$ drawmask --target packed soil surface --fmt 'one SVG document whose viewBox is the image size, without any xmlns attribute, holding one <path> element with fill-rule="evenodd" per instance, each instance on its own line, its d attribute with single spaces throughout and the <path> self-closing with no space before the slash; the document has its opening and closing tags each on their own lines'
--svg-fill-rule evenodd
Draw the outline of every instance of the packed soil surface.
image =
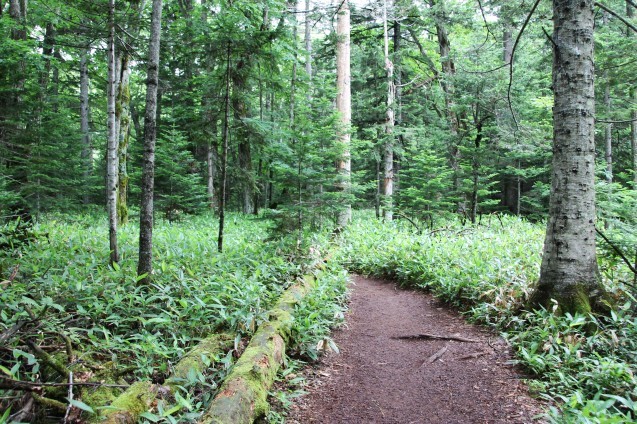
<svg viewBox="0 0 637 424">
<path fill-rule="evenodd" d="M 539 422 L 535 417 L 542 412 L 542 405 L 530 396 L 522 380 L 524 376 L 511 363 L 511 354 L 505 341 L 483 328 L 467 324 L 464 319 L 431 296 L 417 291 L 400 289 L 392 282 L 354 276 L 351 291 L 351 302 L 345 325 L 333 335 L 340 352 L 327 354 L 318 365 L 309 370 L 308 394 L 299 398 L 293 405 L 286 423 L 464 423 L 524 423 Z M 435 335 L 451 339 L 433 339 L 424 337 L 401 340 L 400 336 Z"/>
</svg>

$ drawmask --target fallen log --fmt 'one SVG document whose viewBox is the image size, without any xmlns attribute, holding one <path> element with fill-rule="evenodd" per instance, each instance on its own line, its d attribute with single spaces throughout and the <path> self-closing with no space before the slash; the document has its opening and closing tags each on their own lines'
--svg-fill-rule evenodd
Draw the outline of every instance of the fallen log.
<svg viewBox="0 0 637 424">
<path fill-rule="evenodd" d="M 287 289 L 275 306 L 268 314 L 269 320 L 259 327 L 242 356 L 238 359 L 234 367 L 223 383 L 220 389 L 200 423 L 205 424 L 251 424 L 256 418 L 265 414 L 269 407 L 267 400 L 268 392 L 274 381 L 278 370 L 283 362 L 285 353 L 285 346 L 289 338 L 292 322 L 292 313 L 295 305 L 310 289 L 313 285 L 315 280 L 313 276 L 305 276 L 303 280 Z"/>
<path fill-rule="evenodd" d="M 114 400 L 108 408 L 103 411 L 99 422 L 109 424 L 133 424 L 137 422 L 141 414 L 151 408 L 152 404 L 158 395 L 167 393 L 182 381 L 186 379 L 191 372 L 199 373 L 205 371 L 204 356 L 211 358 L 224 352 L 232 347 L 235 338 L 227 334 L 217 334 L 206 338 L 182 358 L 175 367 L 171 377 L 165 381 L 165 385 L 155 384 L 149 381 L 136 382 Z"/>
</svg>

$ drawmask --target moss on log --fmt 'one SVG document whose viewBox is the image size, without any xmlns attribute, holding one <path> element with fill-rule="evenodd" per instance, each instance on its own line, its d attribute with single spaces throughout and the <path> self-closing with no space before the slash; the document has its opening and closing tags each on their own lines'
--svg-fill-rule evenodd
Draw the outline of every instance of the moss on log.
<svg viewBox="0 0 637 424">
<path fill-rule="evenodd" d="M 121 424 L 136 423 L 142 413 L 150 409 L 157 396 L 161 393 L 167 393 L 182 380 L 186 379 L 191 372 L 197 373 L 204 372 L 206 367 L 204 357 L 212 358 L 224 352 L 232 346 L 234 338 L 227 334 L 218 334 L 207 337 L 181 359 L 175 367 L 173 374 L 166 382 L 164 386 L 145 381 L 135 383 L 113 401 L 108 409 L 103 411 L 101 423 L 114 424 Z"/>
<path fill-rule="evenodd" d="M 285 291 L 275 306 L 268 314 L 269 320 L 261 325 L 252 338 L 247 348 L 234 367 L 222 385 L 219 392 L 211 404 L 201 423 L 206 424 L 233 424 L 252 423 L 256 418 L 265 414 L 269 407 L 267 400 L 267 394 L 275 379 L 278 370 L 283 362 L 285 353 L 285 346 L 290 334 L 294 305 L 307 293 L 314 283 L 314 276 L 306 276 L 302 281 L 292 286 Z"/>
</svg>

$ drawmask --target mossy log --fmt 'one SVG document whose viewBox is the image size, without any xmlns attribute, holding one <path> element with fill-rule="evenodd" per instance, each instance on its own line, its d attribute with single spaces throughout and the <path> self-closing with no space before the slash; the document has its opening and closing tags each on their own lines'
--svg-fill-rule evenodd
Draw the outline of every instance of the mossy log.
<svg viewBox="0 0 637 424">
<path fill-rule="evenodd" d="M 121 424 L 136 423 L 143 412 L 149 410 L 156 397 L 161 393 L 167 393 L 182 380 L 186 379 L 191 372 L 199 373 L 205 371 L 206 366 L 203 359 L 204 356 L 211 358 L 224 352 L 232 347 L 234 338 L 227 334 L 217 334 L 204 339 L 178 362 L 171 377 L 163 385 L 155 384 L 149 381 L 144 381 L 135 383 L 113 401 L 108 409 L 103 411 L 100 423 L 115 424 Z"/>
<path fill-rule="evenodd" d="M 305 276 L 303 280 L 287 289 L 273 309 L 268 314 L 269 320 L 260 326 L 252 338 L 247 348 L 225 380 L 202 420 L 201 424 L 233 424 L 252 423 L 256 418 L 265 414 L 269 407 L 267 400 L 268 392 L 274 382 L 277 372 L 284 360 L 285 346 L 289 338 L 292 322 L 292 313 L 295 305 L 309 290 L 314 284 L 314 276 Z"/>
</svg>

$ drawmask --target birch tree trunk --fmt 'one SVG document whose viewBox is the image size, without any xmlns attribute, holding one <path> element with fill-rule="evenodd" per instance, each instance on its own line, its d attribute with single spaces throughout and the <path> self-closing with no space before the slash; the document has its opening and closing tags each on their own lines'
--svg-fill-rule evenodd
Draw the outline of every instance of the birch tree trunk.
<svg viewBox="0 0 637 424">
<path fill-rule="evenodd" d="M 395 107 L 396 87 L 394 83 L 394 66 L 389 55 L 389 42 L 387 8 L 388 10 L 388 0 L 383 0 L 383 7 L 384 52 L 385 63 L 385 67 L 387 74 L 387 105 L 385 131 L 384 156 L 384 165 L 383 169 L 384 173 L 383 186 L 383 216 L 388 221 L 392 221 L 393 217 L 393 189 L 394 135 Z"/>
<path fill-rule="evenodd" d="M 117 240 L 118 219 L 117 214 L 118 162 L 118 141 L 116 129 L 115 96 L 116 71 L 115 52 L 115 0 L 109 0 L 109 27 L 108 56 L 107 61 L 108 65 L 107 88 L 107 173 L 107 203 L 109 227 L 110 259 L 111 264 L 119 262 L 119 254 Z"/>
<path fill-rule="evenodd" d="M 351 88 L 350 51 L 350 12 L 348 0 L 343 0 L 338 12 L 337 25 L 337 87 L 336 108 L 339 113 L 341 122 L 338 139 L 342 149 L 340 158 L 337 163 L 337 190 L 347 195 L 350 191 L 351 183 L 350 129 L 351 123 Z M 346 203 L 337 215 L 337 226 L 342 229 L 351 221 L 351 205 Z"/>
<path fill-rule="evenodd" d="M 144 144 L 142 178 L 141 190 L 139 251 L 138 270 L 138 276 L 146 275 L 140 283 L 147 283 L 151 280 L 152 268 L 152 251 L 154 179 L 156 132 L 157 100 L 161 28 L 162 10 L 162 0 L 153 0 L 151 20 L 151 30 L 149 46 L 149 54 L 147 78 L 146 107 L 144 125 Z"/>
<path fill-rule="evenodd" d="M 599 281 L 595 244 L 595 153 L 594 130 L 595 107 L 594 96 L 593 27 L 593 0 L 554 0 L 554 54 L 553 71 L 554 103 L 554 129 L 552 179 L 548 221 L 539 284 L 531 298 L 531 305 L 553 308 L 552 298 L 559 303 L 558 313 L 577 312 L 587 313 L 600 306 L 599 300 L 603 294 Z"/>
</svg>

